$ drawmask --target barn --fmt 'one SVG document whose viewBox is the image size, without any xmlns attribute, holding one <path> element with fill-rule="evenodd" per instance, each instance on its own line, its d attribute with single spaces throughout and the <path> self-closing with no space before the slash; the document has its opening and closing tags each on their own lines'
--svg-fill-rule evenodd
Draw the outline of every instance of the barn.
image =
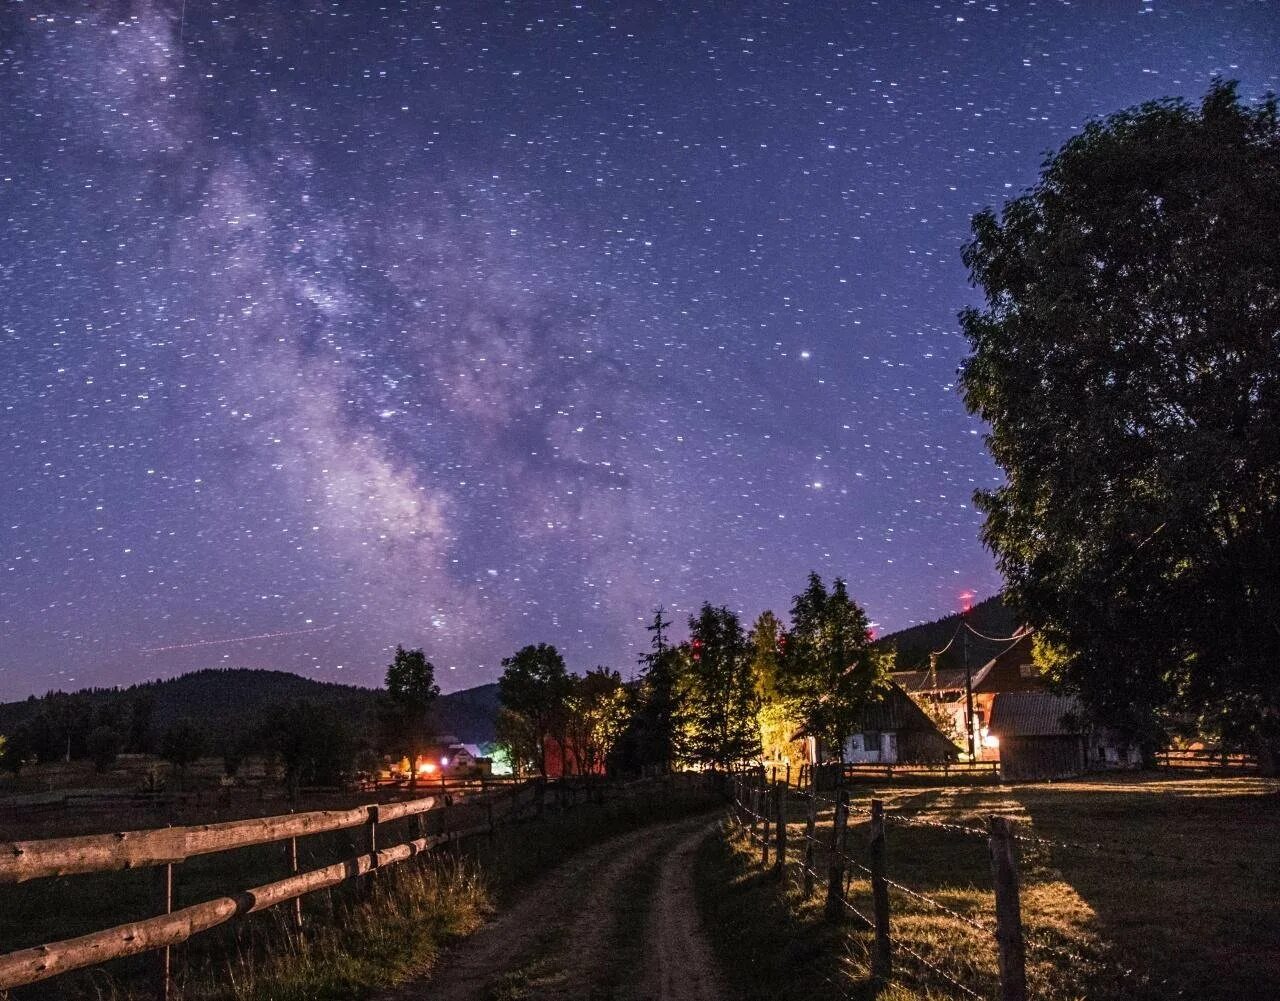
<svg viewBox="0 0 1280 1001">
<path fill-rule="evenodd" d="M 988 731 L 998 738 L 1001 775 L 1007 779 L 1046 779 L 1079 774 L 1085 770 L 1087 742 L 1079 704 L 1073 697 L 1043 692 L 1006 692 L 995 695 Z"/>
<path fill-rule="evenodd" d="M 998 741 L 1001 773 L 1005 779 L 1047 779 L 1077 775 L 1083 772 L 1141 768 L 1142 758 L 1136 743 L 1123 733 L 1110 727 L 1086 723 L 1082 705 L 1072 696 L 1030 691 L 1026 692 L 1004 692 L 996 695 L 992 705 L 990 732 Z"/>
</svg>

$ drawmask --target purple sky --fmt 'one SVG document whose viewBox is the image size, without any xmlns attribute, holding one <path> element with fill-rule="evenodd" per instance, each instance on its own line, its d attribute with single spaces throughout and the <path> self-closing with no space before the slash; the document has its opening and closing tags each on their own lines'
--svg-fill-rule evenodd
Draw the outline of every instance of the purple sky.
<svg viewBox="0 0 1280 1001">
<path fill-rule="evenodd" d="M 958 257 L 972 213 L 1029 187 L 1043 158 L 1091 117 L 1166 94 L 1199 98 L 1214 73 L 1239 79 L 1248 99 L 1280 86 L 1280 17 L 1275 3 L 595 3 L 319 4 L 186 1 L 109 4 L 8 3 L 0 11 L 0 402 L 0 695 L 142 680 L 209 666 L 278 667 L 325 679 L 378 684 L 395 643 L 424 647 L 449 690 L 495 679 L 500 658 L 527 642 L 555 642 L 578 671 L 602 662 L 630 672 L 655 604 L 680 621 L 702 601 L 784 612 L 810 569 L 843 577 L 883 630 L 952 612 L 961 591 L 995 592 L 1000 581 L 980 543 L 971 491 L 998 478 L 952 384 L 965 348 L 954 314 L 973 297 Z"/>
</svg>

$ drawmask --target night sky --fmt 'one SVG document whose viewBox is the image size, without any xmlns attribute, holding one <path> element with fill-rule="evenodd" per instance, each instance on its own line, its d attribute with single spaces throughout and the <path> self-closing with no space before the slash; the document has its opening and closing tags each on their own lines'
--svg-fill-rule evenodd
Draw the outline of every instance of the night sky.
<svg viewBox="0 0 1280 1001">
<path fill-rule="evenodd" d="M 843 577 L 882 630 L 952 612 L 960 592 L 999 589 L 970 495 L 999 477 L 953 386 L 965 345 L 954 316 L 974 296 L 958 256 L 972 213 L 1028 188 L 1042 159 L 1091 117 L 1165 94 L 1199 99 L 1214 73 L 1238 79 L 1248 99 L 1280 86 L 1280 3 L 967 3 L 335 3 L 171 1 L 166 3 L 3 3 L 0 24 L 0 696 L 169 676 L 204 666 L 274 667 L 329 680 L 377 685 L 396 643 L 424 647 L 448 690 L 496 679 L 501 658 L 527 642 L 555 642 L 578 671 L 602 662 L 631 673 L 655 604 L 679 621 L 705 599 L 753 617 L 766 606 L 783 613 L 810 569 Z"/>
</svg>

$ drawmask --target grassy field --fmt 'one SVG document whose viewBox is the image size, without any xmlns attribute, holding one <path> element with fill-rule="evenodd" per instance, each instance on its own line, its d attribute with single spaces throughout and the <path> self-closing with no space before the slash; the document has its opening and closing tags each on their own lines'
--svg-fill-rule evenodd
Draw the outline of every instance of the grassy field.
<svg viewBox="0 0 1280 1001">
<path fill-rule="evenodd" d="M 178 1001 L 319 1001 L 358 998 L 429 969 L 443 944 L 475 927 L 491 909 L 502 906 L 528 882 L 583 848 L 618 833 L 708 808 L 715 801 L 692 786 L 629 800 L 577 806 L 564 813 L 499 829 L 492 841 L 478 837 L 457 857 L 448 855 L 402 864 L 359 887 L 350 885 L 304 898 L 305 933 L 296 935 L 281 911 L 256 915 L 195 938 L 174 950 Z M 75 935 L 157 912 L 157 869 L 42 880 L 0 888 L 0 941 L 6 951 Z M 177 907 L 281 877 L 287 872 L 283 846 L 273 845 L 194 858 L 176 868 Z M 156 953 L 108 963 L 104 969 L 72 974 L 11 992 L 12 1000 L 154 997 Z M 304 870 L 359 852 L 361 831 L 345 831 L 301 840 Z M 409 834 L 406 820 L 384 825 L 381 842 L 388 845 Z M 453 807 L 454 828 L 478 822 L 463 803 Z"/>
<path fill-rule="evenodd" d="M 976 787 L 880 788 L 887 809 L 903 819 L 980 827 L 993 812 L 1018 820 L 1019 833 L 1083 846 L 1018 845 L 1031 996 L 1048 1001 L 1168 998 L 1239 999 L 1274 997 L 1280 964 L 1280 799 L 1274 782 L 1260 779 L 1156 776 L 1145 774 L 1076 782 Z M 741 900 L 730 909 L 709 896 L 709 928 L 721 944 L 727 967 L 738 970 L 744 997 L 756 997 L 761 982 L 796 983 L 799 978 L 839 980 L 854 997 L 866 991 L 867 934 L 852 915 L 838 935 L 820 920 L 821 899 L 801 899 L 798 870 L 793 866 L 784 892 L 758 869 L 758 847 L 733 835 L 699 859 L 706 886 L 725 879 Z M 895 939 L 985 998 L 997 993 L 993 936 L 960 918 L 986 926 L 993 922 L 990 864 L 985 839 L 937 827 L 897 822 L 887 828 L 888 876 L 940 903 L 957 917 L 902 890 L 890 889 Z M 911 996 L 966 996 L 899 948 L 895 961 L 895 976 Z M 864 859 L 871 787 L 852 787 L 854 817 L 847 852 Z M 863 913 L 871 913 L 870 884 L 856 872 L 849 886 L 850 902 Z M 778 942 L 776 949 L 742 946 L 755 935 Z M 788 825 L 793 847 L 800 849 L 802 826 Z M 819 836 L 829 838 L 830 812 L 819 825 Z M 792 800 L 792 819 L 803 815 L 799 798 Z"/>
</svg>

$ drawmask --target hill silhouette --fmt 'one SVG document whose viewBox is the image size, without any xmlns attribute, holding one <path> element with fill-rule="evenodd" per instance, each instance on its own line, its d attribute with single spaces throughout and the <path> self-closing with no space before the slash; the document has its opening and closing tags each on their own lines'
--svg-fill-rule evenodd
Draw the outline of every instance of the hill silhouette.
<svg viewBox="0 0 1280 1001">
<path fill-rule="evenodd" d="M 200 670 L 174 678 L 142 683 L 125 688 L 85 689 L 70 693 L 73 698 L 85 701 L 92 712 L 112 706 L 125 706 L 140 698 L 152 700 L 152 726 L 158 733 L 178 718 L 189 717 L 215 741 L 257 721 L 271 705 L 302 699 L 333 708 L 358 733 L 373 735 L 376 731 L 379 690 L 316 680 L 283 671 L 233 668 Z M 468 743 L 492 742 L 498 702 L 496 683 L 441 695 L 434 705 L 436 732 L 451 734 Z M 4 733 L 39 711 L 44 700 L 34 695 L 23 701 L 0 704 L 0 733 Z"/>
<path fill-rule="evenodd" d="M 895 670 L 921 670 L 929 667 L 929 654 L 933 651 L 942 650 L 957 633 L 961 617 L 959 612 L 936 620 L 907 628 L 881 638 L 876 644 L 882 648 L 896 647 Z M 969 624 L 977 631 L 993 637 L 1007 637 L 1012 635 L 1020 624 L 1014 611 L 1005 604 L 1000 595 L 995 595 L 973 606 L 967 617 Z M 971 667 L 980 667 L 1006 647 L 1006 642 L 991 642 L 969 634 L 968 643 Z M 963 667 L 963 649 L 960 636 L 938 660 L 939 668 Z"/>
</svg>

